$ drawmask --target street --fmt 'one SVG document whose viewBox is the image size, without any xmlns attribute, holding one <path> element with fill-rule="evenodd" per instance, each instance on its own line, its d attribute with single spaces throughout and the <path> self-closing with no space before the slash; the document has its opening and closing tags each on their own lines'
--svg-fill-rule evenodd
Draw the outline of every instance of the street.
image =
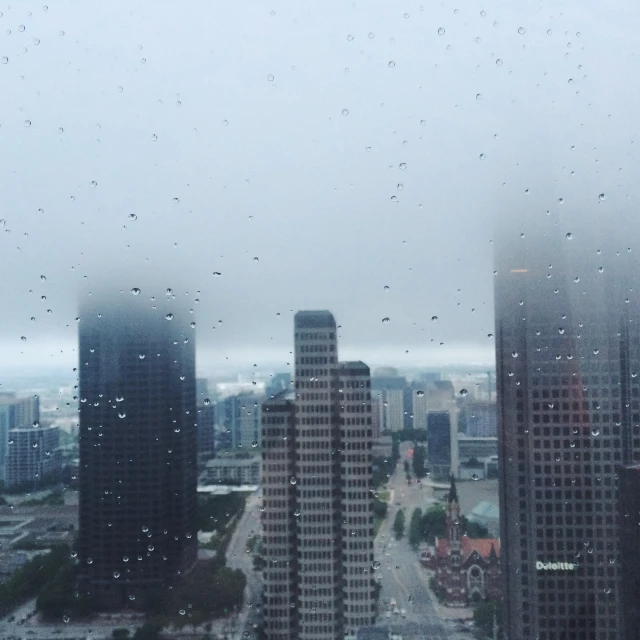
<svg viewBox="0 0 640 640">
<path fill-rule="evenodd" d="M 400 449 L 401 458 L 387 485 L 390 495 L 387 517 L 380 527 L 375 543 L 375 558 L 381 564 L 377 572 L 381 579 L 380 610 L 377 626 L 389 627 L 393 633 L 401 634 L 405 640 L 427 638 L 431 640 L 468 640 L 473 636 L 468 632 L 458 631 L 453 622 L 444 621 L 437 613 L 438 603 L 433 601 L 428 591 L 428 580 L 426 572 L 419 563 L 418 554 L 409 544 L 406 534 L 413 510 L 419 507 L 424 511 L 430 501 L 434 500 L 433 490 L 427 483 L 417 484 L 414 480 L 409 486 L 406 481 L 403 466 L 409 444 L 403 443 Z M 393 531 L 393 524 L 397 511 L 405 509 L 406 526 L 405 536 L 397 542 Z M 398 610 L 406 610 L 406 616 L 392 613 L 387 617 L 388 604 L 393 598 L 396 602 Z"/>
</svg>

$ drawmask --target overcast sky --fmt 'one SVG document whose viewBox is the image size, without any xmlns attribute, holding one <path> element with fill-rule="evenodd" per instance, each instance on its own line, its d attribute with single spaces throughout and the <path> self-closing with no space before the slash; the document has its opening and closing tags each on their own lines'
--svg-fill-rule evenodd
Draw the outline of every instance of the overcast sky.
<svg viewBox="0 0 640 640">
<path fill-rule="evenodd" d="M 493 219 L 526 208 L 542 211 L 561 194 L 565 207 L 583 207 L 585 219 L 636 205 L 638 118 L 640 5 L 634 2 L 425 2 L 162 2 L 141 1 L 18 3 L 0 8 L 0 359 L 0 371 L 75 365 L 79 286 L 114 270 L 113 285 L 128 293 L 133 287 L 170 287 L 190 301 L 197 321 L 198 366 L 202 373 L 253 364 L 285 367 L 292 344 L 292 311 L 308 308 L 330 308 L 341 327 L 340 355 L 379 365 L 487 364 L 493 362 Z"/>
</svg>

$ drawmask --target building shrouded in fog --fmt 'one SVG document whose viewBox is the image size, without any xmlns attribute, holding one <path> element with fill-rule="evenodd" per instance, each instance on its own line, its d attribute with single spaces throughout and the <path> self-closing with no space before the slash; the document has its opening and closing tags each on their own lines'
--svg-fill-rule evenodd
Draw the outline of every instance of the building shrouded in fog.
<svg viewBox="0 0 640 640">
<path fill-rule="evenodd" d="M 197 426 L 195 376 L 195 333 L 186 316 L 171 297 L 152 303 L 142 297 L 126 294 L 113 298 L 99 298 L 84 299 L 79 332 L 80 434 L 80 526 L 78 546 L 82 592 L 94 595 L 103 606 L 118 606 L 168 586 L 179 575 L 193 566 L 197 555 L 196 506 L 197 469 L 196 464 Z"/>
<path fill-rule="evenodd" d="M 627 230 L 635 228 L 633 219 L 623 223 L 619 215 L 586 219 L 585 211 L 573 212 L 565 205 L 562 219 L 548 215 L 510 216 L 502 224 L 496 245 L 495 302 L 501 532 L 505 593 L 505 631 L 510 640 L 621 640 L 635 636 L 636 630 L 623 630 L 620 567 L 626 559 L 620 557 L 616 513 L 617 475 L 619 466 L 640 460 L 640 299 L 638 250 L 629 248 Z"/>
</svg>

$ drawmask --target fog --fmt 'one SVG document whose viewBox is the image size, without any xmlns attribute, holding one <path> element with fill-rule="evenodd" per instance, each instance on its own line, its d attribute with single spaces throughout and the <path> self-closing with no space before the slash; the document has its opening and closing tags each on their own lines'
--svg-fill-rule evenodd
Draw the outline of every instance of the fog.
<svg viewBox="0 0 640 640">
<path fill-rule="evenodd" d="M 88 4 L 66 2 L 5 8 L 0 19 L 0 144 L 1 208 L 0 219 L 0 371 L 76 366 L 79 291 L 104 281 L 127 296 L 136 286 L 147 299 L 169 288 L 194 310 L 200 372 L 259 366 L 285 369 L 292 347 L 293 313 L 300 309 L 329 308 L 340 325 L 340 357 L 400 366 L 489 365 L 493 362 L 493 235 L 505 216 L 555 214 L 570 210 L 586 224 L 636 207 L 638 68 L 636 52 L 640 18 L 636 3 L 565 2 L 557 5 L 497 2 L 452 4 L 315 2 L 161 3 L 147 1 Z"/>
</svg>

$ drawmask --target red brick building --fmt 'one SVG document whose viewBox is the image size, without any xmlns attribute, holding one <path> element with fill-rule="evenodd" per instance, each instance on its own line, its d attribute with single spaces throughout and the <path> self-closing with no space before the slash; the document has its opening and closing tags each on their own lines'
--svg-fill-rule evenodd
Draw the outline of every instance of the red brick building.
<svg viewBox="0 0 640 640">
<path fill-rule="evenodd" d="M 496 538 L 476 539 L 461 534 L 460 508 L 454 479 L 452 478 L 446 509 L 446 517 L 447 537 L 436 539 L 434 563 L 436 590 L 443 596 L 446 604 L 453 607 L 463 607 L 480 600 L 495 600 L 501 597 L 500 541 Z"/>
</svg>

